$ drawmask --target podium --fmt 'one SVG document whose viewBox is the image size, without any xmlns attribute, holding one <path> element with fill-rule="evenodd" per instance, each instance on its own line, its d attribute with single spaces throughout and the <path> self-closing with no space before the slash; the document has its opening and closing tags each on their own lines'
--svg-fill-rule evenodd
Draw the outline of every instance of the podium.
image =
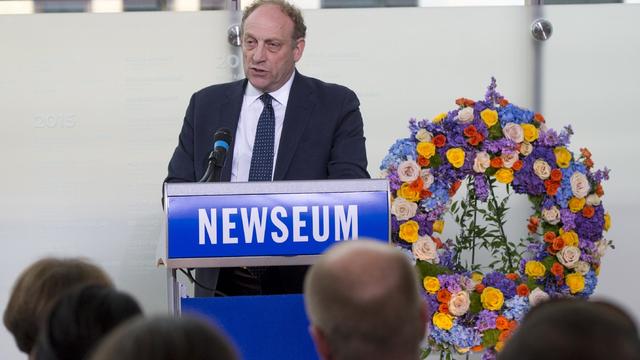
<svg viewBox="0 0 640 360">
<path fill-rule="evenodd" d="M 301 294 L 285 295 L 196 298 L 181 298 L 177 275 L 178 268 L 211 268 L 253 266 L 312 265 L 325 250 L 336 243 L 366 238 L 387 242 L 390 237 L 389 191 L 387 179 L 338 180 L 220 183 L 165 183 L 165 215 L 166 235 L 164 263 L 167 269 L 168 301 L 170 312 L 175 315 L 195 311 L 213 319 L 233 339 L 244 359 L 316 359 L 315 351 L 308 333 L 308 326 Z"/>
</svg>

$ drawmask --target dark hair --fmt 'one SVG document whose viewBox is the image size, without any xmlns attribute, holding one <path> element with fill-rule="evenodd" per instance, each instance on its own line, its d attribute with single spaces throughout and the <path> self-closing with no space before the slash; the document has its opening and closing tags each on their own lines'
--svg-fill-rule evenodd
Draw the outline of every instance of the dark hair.
<svg viewBox="0 0 640 360">
<path fill-rule="evenodd" d="M 620 308 L 612 304 L 604 302 L 589 302 L 585 300 L 569 299 L 555 299 L 536 306 L 527 314 L 518 328 L 498 356 L 499 360 L 530 360 L 538 359 L 553 360 L 576 359 L 586 360 L 607 359 L 628 360 L 640 358 L 640 343 L 635 325 L 629 316 Z"/>
<path fill-rule="evenodd" d="M 141 314 L 141 309 L 137 302 L 129 295 L 111 288 L 99 286 L 84 286 L 68 292 L 54 305 L 43 328 L 37 343 L 35 360 L 77 360 L 85 359 L 104 336 L 117 326 L 126 320 Z"/>
<path fill-rule="evenodd" d="M 104 271 L 95 265 L 81 259 L 74 258 L 70 259 L 48 258 L 43 258 L 32 264 L 21 273 L 15 283 L 6 308 L 4 314 L 3 320 L 6 327 L 13 335 L 18 347 L 22 352 L 30 353 L 34 346 L 38 335 L 52 304 L 56 302 L 60 294 L 76 286 L 86 284 L 94 284 L 106 286 L 111 286 L 112 282 Z"/>
<path fill-rule="evenodd" d="M 207 322 L 190 316 L 177 318 L 167 317 L 141 318 L 131 321 L 116 330 L 99 346 L 91 360 L 177 360 L 181 359 L 198 360 L 233 360 L 238 359 L 236 352 L 225 337 L 215 328 Z"/>
<path fill-rule="evenodd" d="M 292 20 L 294 27 L 292 37 L 295 45 L 295 40 L 306 37 L 306 27 L 303 16 L 298 8 L 284 0 L 257 0 L 244 9 L 241 25 L 241 31 L 244 31 L 245 20 L 251 15 L 251 13 L 261 6 L 266 5 L 273 5 L 278 6 L 283 13 Z"/>
</svg>

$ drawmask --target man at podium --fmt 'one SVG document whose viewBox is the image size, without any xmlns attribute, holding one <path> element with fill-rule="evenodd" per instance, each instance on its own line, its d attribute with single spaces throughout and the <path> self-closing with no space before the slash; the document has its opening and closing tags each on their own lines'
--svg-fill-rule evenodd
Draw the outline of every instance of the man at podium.
<svg viewBox="0 0 640 360">
<path fill-rule="evenodd" d="M 246 79 L 234 82 L 210 86 L 193 94 L 187 109 L 178 144 L 169 164 L 166 182 L 194 182 L 204 177 L 215 131 L 228 128 L 232 139 L 219 181 L 243 182 L 251 181 L 307 180 L 368 178 L 363 124 L 357 96 L 348 88 L 304 76 L 296 70 L 295 65 L 302 56 L 305 45 L 306 26 L 300 10 L 283 0 L 258 0 L 245 9 L 241 26 L 243 65 Z M 216 289 L 228 295 L 301 293 L 306 266 L 237 269 L 221 269 Z M 196 287 L 196 295 L 207 293 Z M 201 273 L 198 278 L 207 278 Z"/>
</svg>

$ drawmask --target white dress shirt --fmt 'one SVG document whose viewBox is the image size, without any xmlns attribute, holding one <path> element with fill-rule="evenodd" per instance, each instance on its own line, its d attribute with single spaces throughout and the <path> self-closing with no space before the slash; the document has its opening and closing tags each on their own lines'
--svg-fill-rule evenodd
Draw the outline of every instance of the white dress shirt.
<svg viewBox="0 0 640 360">
<path fill-rule="evenodd" d="M 262 102 L 259 98 L 263 93 L 247 82 L 235 137 L 231 174 L 231 182 L 244 182 L 248 181 L 254 142 L 259 118 L 264 106 Z M 294 71 L 288 81 L 279 89 L 269 94 L 273 97 L 272 104 L 275 116 L 274 155 L 272 174 L 272 179 L 276 163 L 280 139 L 284 121 L 285 113 L 290 91 L 295 73 Z"/>
</svg>

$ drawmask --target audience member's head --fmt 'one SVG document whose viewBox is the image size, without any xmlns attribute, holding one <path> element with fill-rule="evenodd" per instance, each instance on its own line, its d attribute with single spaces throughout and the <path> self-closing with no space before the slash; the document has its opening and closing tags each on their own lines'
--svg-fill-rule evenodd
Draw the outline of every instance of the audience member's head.
<svg viewBox="0 0 640 360">
<path fill-rule="evenodd" d="M 368 240 L 358 240 L 343 243 L 332 247 L 307 273 L 304 290 L 306 309 L 311 322 L 310 331 L 320 357 L 324 359 L 398 359 L 418 359 L 419 346 L 426 332 L 426 304 L 420 294 L 416 273 L 405 255 L 390 245 Z"/>
<path fill-rule="evenodd" d="M 67 290 L 79 285 L 92 284 L 111 286 L 112 282 L 106 274 L 98 267 L 81 259 L 68 259 L 44 258 L 34 263 L 22 272 L 15 283 L 4 313 L 4 324 L 13 335 L 18 347 L 22 352 L 31 353 L 42 325 L 52 304 L 57 300 L 59 296 Z"/>
<path fill-rule="evenodd" d="M 140 318 L 129 322 L 119 328 L 106 338 L 96 351 L 91 360 L 178 360 L 182 359 L 197 360 L 234 360 L 239 359 L 235 351 L 226 338 L 214 327 L 205 321 L 190 317 L 173 318 L 169 317 L 156 317 L 154 318 Z"/>
<path fill-rule="evenodd" d="M 79 360 L 87 358 L 102 339 L 117 326 L 125 321 L 142 313 L 141 309 L 137 302 L 129 295 L 109 287 L 90 285 L 74 289 L 64 294 L 52 308 L 44 325 L 36 344 L 35 355 L 35 360 Z"/>
<path fill-rule="evenodd" d="M 623 360 L 640 359 L 640 345 L 637 328 L 632 319 L 620 308 L 614 305 L 603 301 L 593 302 L 575 299 L 555 299 L 536 306 L 527 314 L 514 334 L 507 342 L 503 350 L 498 356 L 498 360 L 536 360 L 540 359 L 551 360 L 579 359 L 583 360 L 610 359 Z"/>
</svg>

